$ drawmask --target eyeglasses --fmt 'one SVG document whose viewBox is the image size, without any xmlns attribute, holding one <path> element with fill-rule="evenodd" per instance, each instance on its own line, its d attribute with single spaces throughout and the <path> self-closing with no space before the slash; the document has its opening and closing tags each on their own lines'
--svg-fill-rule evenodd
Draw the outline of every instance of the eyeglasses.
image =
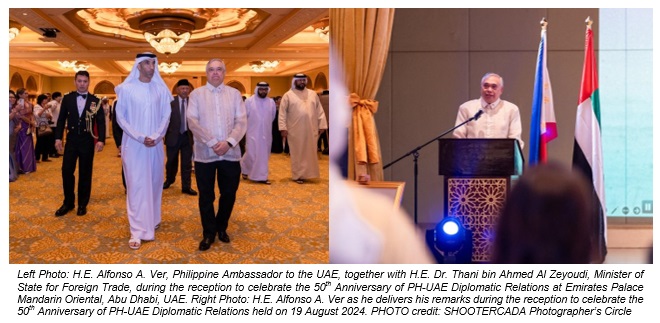
<svg viewBox="0 0 660 323">
<path fill-rule="evenodd" d="M 16 99 L 16 97 L 14 96 L 9 96 L 9 99 Z"/>
</svg>

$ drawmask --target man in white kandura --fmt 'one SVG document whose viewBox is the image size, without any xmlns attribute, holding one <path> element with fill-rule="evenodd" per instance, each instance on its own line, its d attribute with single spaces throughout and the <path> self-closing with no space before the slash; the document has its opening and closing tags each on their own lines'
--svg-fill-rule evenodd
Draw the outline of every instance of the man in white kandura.
<svg viewBox="0 0 660 323">
<path fill-rule="evenodd" d="M 268 97 L 270 90 L 268 82 L 259 82 L 255 89 L 254 95 L 245 101 L 247 117 L 246 152 L 242 158 L 241 163 L 242 175 L 243 179 L 249 179 L 260 183 L 271 184 L 268 178 L 268 165 L 272 142 L 272 124 L 275 117 L 276 109 L 274 100 Z"/>
<path fill-rule="evenodd" d="M 294 75 L 291 89 L 283 95 L 279 111 L 279 127 L 283 138 L 287 138 L 290 149 L 292 178 L 296 183 L 301 184 L 307 179 L 320 177 L 317 152 L 317 144 L 318 136 L 328 128 L 327 121 L 318 95 L 313 91 L 306 88 L 307 82 L 307 76 L 301 73 Z"/>
<path fill-rule="evenodd" d="M 127 210 L 131 235 L 128 246 L 133 249 L 139 249 L 142 240 L 155 240 L 155 230 L 160 226 L 161 216 L 161 205 L 164 176 L 164 153 L 163 138 L 167 129 L 171 112 L 170 103 L 173 99 L 170 91 L 157 70 L 158 63 L 155 55 L 151 53 L 137 54 L 133 68 L 126 80 L 115 88 L 118 98 L 116 113 L 117 122 L 123 131 L 121 150 L 122 162 L 126 180 L 127 192 Z"/>
</svg>

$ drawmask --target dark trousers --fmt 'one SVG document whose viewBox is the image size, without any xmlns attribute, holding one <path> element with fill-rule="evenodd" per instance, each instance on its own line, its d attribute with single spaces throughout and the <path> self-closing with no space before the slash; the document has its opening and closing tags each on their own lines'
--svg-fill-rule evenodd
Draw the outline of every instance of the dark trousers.
<svg viewBox="0 0 660 323">
<path fill-rule="evenodd" d="M 236 193 L 239 187 L 241 170 L 239 161 L 216 161 L 208 163 L 195 162 L 195 173 L 199 194 L 199 206 L 204 238 L 205 237 L 214 239 L 216 233 L 226 231 L 236 198 Z M 216 214 L 214 210 L 215 192 L 214 190 L 216 178 L 220 194 L 218 210 Z"/>
<path fill-rule="evenodd" d="M 119 126 L 117 122 L 113 118 L 112 125 L 112 135 L 115 141 L 116 146 L 118 149 L 121 145 L 123 133 L 123 131 Z M 122 166 L 121 172 L 122 178 L 122 182 L 124 189 L 126 189 L 125 174 L 124 176 L 123 163 Z"/>
<path fill-rule="evenodd" d="M 181 173 L 182 189 L 187 189 L 191 188 L 192 160 L 192 140 L 190 135 L 187 132 L 183 134 L 179 134 L 176 145 L 166 146 L 167 161 L 166 162 L 166 182 L 175 183 L 177 172 L 179 165 L 179 153 L 180 151 L 181 165 Z"/>
<path fill-rule="evenodd" d="M 125 190 L 126 190 L 127 186 L 126 188 L 125 172 L 124 174 L 123 163 L 122 165 L 121 171 L 122 183 Z"/>
<path fill-rule="evenodd" d="M 327 130 L 320 135 L 318 141 L 317 140 L 318 151 L 324 152 L 322 153 L 324 154 L 328 154 L 329 152 L 328 139 L 328 135 Z"/>
<path fill-rule="evenodd" d="M 59 154 L 54 146 L 55 140 L 54 134 L 56 130 L 56 127 L 51 127 L 52 131 L 53 134 L 51 138 L 52 144 L 49 145 L 48 154 L 53 157 L 55 156 L 59 156 Z"/>
<path fill-rule="evenodd" d="M 284 151 L 283 140 L 280 131 L 273 127 L 272 138 L 271 153 L 281 153 Z"/>
<path fill-rule="evenodd" d="M 37 161 L 41 159 L 43 161 L 48 160 L 50 152 L 50 148 L 54 146 L 54 134 L 52 133 L 47 135 L 37 136 L 37 140 L 35 148 L 35 158 Z"/>
<path fill-rule="evenodd" d="M 76 163 L 78 162 L 79 175 L 78 184 L 78 206 L 87 206 L 89 201 L 91 192 L 92 176 L 94 153 L 94 139 L 87 133 L 79 135 L 78 134 L 69 132 L 66 142 L 62 164 L 62 174 L 64 194 L 64 205 L 71 207 L 75 206 L 75 194 L 74 192 Z"/>
</svg>

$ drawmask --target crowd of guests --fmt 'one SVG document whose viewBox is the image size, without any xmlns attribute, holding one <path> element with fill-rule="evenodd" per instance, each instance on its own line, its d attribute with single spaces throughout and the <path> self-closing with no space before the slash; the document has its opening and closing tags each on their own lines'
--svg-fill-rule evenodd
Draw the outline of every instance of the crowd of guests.
<svg viewBox="0 0 660 323">
<path fill-rule="evenodd" d="M 10 181 L 15 181 L 19 175 L 34 172 L 37 168 L 36 164 L 42 162 L 50 162 L 50 157 L 57 158 L 61 155 L 55 150 L 53 132 L 59 112 L 59 104 L 62 96 L 60 92 L 41 94 L 36 98 L 36 104 L 30 101 L 28 91 L 24 88 L 20 88 L 15 92 L 9 89 L 9 121 Z M 37 138 L 35 146 L 33 138 L 34 134 Z"/>
<path fill-rule="evenodd" d="M 39 94 L 34 101 L 30 99 L 28 89 L 20 88 L 15 92 L 9 89 L 9 153 L 10 157 L 9 162 L 10 171 L 9 182 L 17 181 L 19 174 L 28 174 L 36 171 L 38 162 L 52 162 L 51 158 L 60 158 L 63 153 L 55 148 L 55 133 L 63 96 L 61 92 Z M 104 106 L 106 118 L 110 117 L 109 106 Z M 106 136 L 111 135 L 108 129 Z M 109 101 L 105 97 L 104 102 Z"/>
<path fill-rule="evenodd" d="M 46 93 L 40 94 L 33 100 L 29 99 L 30 94 L 26 88 L 20 88 L 16 91 L 9 90 L 9 152 L 10 182 L 17 180 L 20 174 L 28 174 L 37 170 L 37 164 L 43 162 L 51 162 L 53 158 L 60 158 L 63 153 L 55 148 L 55 132 L 63 96 L 61 92 Z M 282 95 L 267 98 L 275 103 L 275 114 L 271 121 L 271 137 L 268 141 L 271 153 L 290 155 L 288 140 L 282 137 L 279 124 L 279 112 Z M 113 119 L 115 102 L 103 96 L 101 103 L 106 123 L 105 138 L 113 137 L 120 152 L 121 142 L 121 129 Z M 329 152 L 327 132 L 323 132 L 318 138 L 317 150 L 326 156 Z M 327 116 L 328 103 L 327 98 L 327 91 L 319 95 L 324 110 Z M 244 137 L 241 147 L 244 156 L 246 150 Z M 94 128 L 94 133 L 98 136 L 98 130 Z M 253 97 L 259 95 L 255 93 Z"/>
<path fill-rule="evenodd" d="M 186 78 L 177 82 L 175 97 L 159 74 L 156 54 L 140 52 L 128 77 L 115 88 L 117 99 L 114 104 L 89 92 L 90 76 L 87 71 L 77 71 L 74 80 L 75 90 L 62 96 L 60 92 L 39 95 L 33 104 L 24 88 L 10 94 L 10 181 L 17 179 L 19 173 L 36 172 L 36 164 L 62 155 L 62 181 L 64 200 L 54 216 L 64 216 L 76 207 L 78 216 L 86 216 L 91 193 L 94 155 L 102 151 L 106 140 L 115 131 L 115 139 L 122 165 L 122 181 L 126 190 L 127 213 L 130 227 L 129 248 L 139 249 L 143 241 L 153 241 L 161 222 L 162 191 L 175 183 L 180 154 L 182 193 L 198 197 L 203 237 L 199 245 L 200 252 L 209 249 L 216 238 L 225 243 L 231 242 L 227 229 L 241 178 L 258 183 L 271 184 L 268 178 L 269 157 L 275 145 L 275 152 L 288 152 L 291 163 L 291 180 L 299 184 L 319 178 L 318 151 L 328 150 L 326 139 L 319 148 L 316 140 L 327 131 L 328 125 L 319 94 L 307 88 L 307 75 L 295 74 L 290 89 L 281 98 L 269 99 L 270 87 L 267 82 L 259 82 L 252 97 L 245 99 L 236 89 L 224 85 L 226 69 L 223 59 L 211 59 L 206 65 L 207 83 L 194 90 Z M 194 166 L 198 192 L 191 187 L 192 160 Z M 216 182 L 220 193 L 217 210 L 214 206 Z M 75 169 L 78 169 L 77 197 L 74 189 L 76 184 Z"/>
</svg>

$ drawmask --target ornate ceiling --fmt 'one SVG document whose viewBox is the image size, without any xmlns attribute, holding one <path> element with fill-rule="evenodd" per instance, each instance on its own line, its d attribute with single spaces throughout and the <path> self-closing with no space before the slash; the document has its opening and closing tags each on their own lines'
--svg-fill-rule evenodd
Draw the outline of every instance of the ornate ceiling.
<svg viewBox="0 0 660 323">
<path fill-rule="evenodd" d="M 117 9 L 31 9 L 9 8 L 9 19 L 22 25 L 21 33 L 9 43 L 9 57 L 10 65 L 54 77 L 74 75 L 72 69 L 62 67 L 59 62 L 74 60 L 89 65 L 88 71 L 93 75 L 104 76 L 127 75 L 131 69 L 136 53 L 148 51 L 155 52 L 154 48 L 145 40 L 144 33 L 168 28 L 178 33 L 187 31 L 191 33 L 190 39 L 177 54 L 158 54 L 159 62 L 178 63 L 182 66 L 172 75 L 185 76 L 203 74 L 206 62 L 211 58 L 223 58 L 227 64 L 228 75 L 241 76 L 257 75 L 249 67 L 249 62 L 279 60 L 280 64 L 274 69 L 268 69 L 258 75 L 269 76 L 287 76 L 299 72 L 328 66 L 328 41 L 319 37 L 314 29 L 327 24 L 328 9 L 239 9 L 202 8 L 151 9 L 147 8 Z"/>
</svg>

